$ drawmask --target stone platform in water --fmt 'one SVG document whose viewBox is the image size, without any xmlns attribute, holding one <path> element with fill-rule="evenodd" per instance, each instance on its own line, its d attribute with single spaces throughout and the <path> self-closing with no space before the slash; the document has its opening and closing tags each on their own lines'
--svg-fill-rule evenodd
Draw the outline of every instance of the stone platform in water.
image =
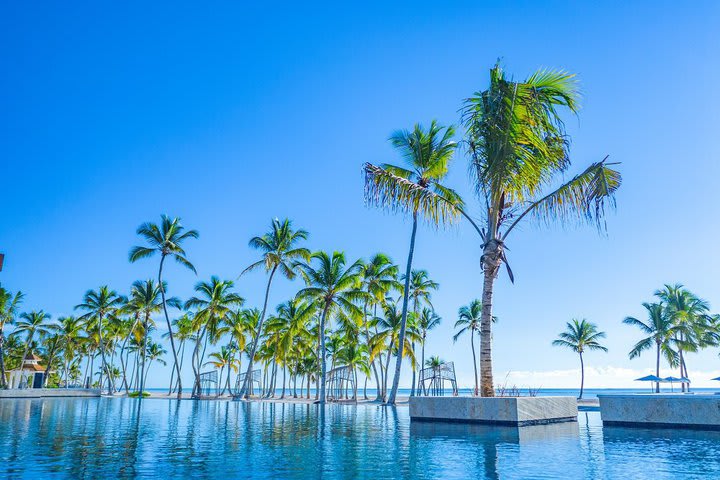
<svg viewBox="0 0 720 480">
<path fill-rule="evenodd" d="M 26 389 L 16 389 L 0 390 L 0 399 L 7 398 L 47 398 L 70 397 L 100 397 L 101 393 L 99 389 L 94 389 L 72 388 L 67 389 L 61 388 L 30 388 Z"/>
<path fill-rule="evenodd" d="M 720 430 L 720 395 L 686 393 L 688 394 L 645 394 L 623 395 L 599 395 L 601 419 L 604 425 L 611 425 L 639 427 L 683 428 Z"/>
<path fill-rule="evenodd" d="M 553 423 L 576 421 L 578 413 L 577 402 L 574 397 L 411 397 L 409 403 L 411 421 L 434 421 L 490 424 L 514 426 L 539 425 Z"/>
</svg>

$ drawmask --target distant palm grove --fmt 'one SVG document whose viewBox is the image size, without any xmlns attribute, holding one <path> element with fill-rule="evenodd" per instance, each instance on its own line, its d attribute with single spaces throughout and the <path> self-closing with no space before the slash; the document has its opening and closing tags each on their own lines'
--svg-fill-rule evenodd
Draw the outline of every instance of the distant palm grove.
<svg viewBox="0 0 720 480">
<path fill-rule="evenodd" d="M 482 285 L 475 300 L 459 310 L 456 338 L 467 333 L 474 362 L 479 348 L 479 380 L 475 362 L 475 395 L 495 396 L 492 361 L 493 291 L 502 266 L 514 282 L 509 256 L 509 235 L 519 224 L 534 219 L 538 224 L 588 222 L 604 230 L 607 206 L 612 206 L 622 178 L 605 156 L 568 180 L 562 178 L 571 166 L 568 138 L 561 114 L 578 112 L 579 89 L 574 75 L 563 71 L 539 70 L 522 81 L 514 81 L 496 64 L 490 71 L 490 85 L 462 102 L 460 123 L 462 137 L 457 139 L 455 126 L 441 126 L 435 121 L 393 133 L 389 139 L 403 163 L 363 165 L 366 204 L 405 215 L 411 220 L 406 260 L 398 264 L 382 252 L 351 260 L 342 252 L 311 251 L 308 232 L 288 220 L 273 219 L 267 232 L 251 238 L 248 245 L 258 253 L 257 261 L 237 272 L 243 276 L 257 270 L 265 274 L 264 297 L 246 299 L 231 280 L 214 277 L 199 280 L 190 299 L 172 297 L 171 265 L 196 271 L 188 250 L 200 234 L 182 225 L 179 219 L 163 215 L 159 223 L 143 223 L 137 230 L 140 242 L 129 250 L 129 262 L 157 262 L 157 277 L 139 280 L 121 292 L 108 285 L 91 289 L 77 299 L 76 315 L 56 319 L 42 310 L 22 310 L 23 295 L 0 288 L 0 382 L 6 383 L 6 371 L 17 367 L 29 353 L 40 355 L 48 370 L 45 381 L 52 386 L 93 385 L 108 392 L 143 393 L 152 364 L 167 363 L 173 368 L 167 382 L 168 394 L 203 396 L 203 371 L 216 370 L 221 391 L 243 399 L 250 395 L 310 397 L 326 402 L 330 373 L 343 366 L 355 386 L 340 393 L 348 398 L 366 397 L 369 385 L 378 401 L 395 404 L 403 364 L 412 371 L 411 395 L 420 392 L 419 371 L 425 365 L 435 369 L 441 360 L 425 352 L 429 332 L 441 321 L 430 300 L 439 286 L 430 273 L 415 265 L 414 256 L 419 223 L 442 227 L 467 220 L 480 249 L 478 278 L 467 280 Z M 451 167 L 457 156 L 465 156 L 480 215 L 473 217 L 465 200 L 444 182 Z M 278 303 L 273 300 L 273 287 L 280 278 L 298 281 L 297 294 Z M 690 351 L 695 332 L 675 330 L 673 341 L 682 365 L 682 351 Z M 192 371 L 192 385 L 183 385 L 183 372 Z M 258 391 L 256 382 L 259 369 L 264 390 Z M 162 324 L 162 341 L 157 323 Z"/>
</svg>

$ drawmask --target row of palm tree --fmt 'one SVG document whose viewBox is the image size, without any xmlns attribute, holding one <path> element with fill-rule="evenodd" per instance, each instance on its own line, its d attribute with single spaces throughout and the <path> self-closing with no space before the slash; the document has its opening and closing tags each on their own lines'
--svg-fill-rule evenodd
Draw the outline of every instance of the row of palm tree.
<svg viewBox="0 0 720 480">
<path fill-rule="evenodd" d="M 696 295 L 680 284 L 667 284 L 655 292 L 656 302 L 644 302 L 643 306 L 647 312 L 647 319 L 643 320 L 633 317 L 624 318 L 623 323 L 639 328 L 646 336 L 634 345 L 629 354 L 630 360 L 639 357 L 644 351 L 654 349 L 656 377 L 660 375 L 661 358 L 665 359 L 670 368 L 679 368 L 680 378 L 689 378 L 687 363 L 687 352 L 697 352 L 704 348 L 720 345 L 720 315 L 710 313 L 709 303 Z M 689 383 L 682 382 L 682 391 L 689 390 Z M 656 385 L 656 392 L 659 392 L 659 381 Z"/>
<path fill-rule="evenodd" d="M 409 249 L 403 275 L 398 275 L 399 268 L 383 256 L 366 261 L 348 262 L 342 252 L 312 252 L 301 245 L 307 238 L 307 231 L 293 229 L 290 221 L 273 220 L 271 231 L 250 241 L 250 246 L 260 251 L 263 256 L 241 273 L 264 268 L 267 278 L 264 300 L 243 350 L 248 359 L 239 397 L 249 396 L 254 362 L 269 355 L 269 337 L 284 346 L 294 334 L 278 337 L 267 325 L 271 289 L 277 272 L 291 280 L 298 276 L 306 283 L 293 300 L 315 309 L 315 381 L 320 403 L 325 401 L 328 353 L 335 346 L 328 343 L 335 331 L 358 323 L 358 345 L 345 346 L 344 355 L 360 352 L 364 344 L 379 396 L 390 404 L 395 404 L 404 358 L 413 358 L 417 342 L 424 346 L 424 337 L 413 330 L 429 303 L 430 292 L 438 286 L 426 278 L 415 278 L 413 263 L 419 222 L 424 221 L 433 226 L 444 226 L 464 217 L 480 237 L 480 265 L 484 276 L 480 307 L 480 382 L 475 391 L 493 397 L 492 351 L 493 289 L 500 267 L 504 264 L 512 282 L 513 276 L 506 256 L 508 236 L 524 219 L 533 217 L 542 222 L 577 220 L 590 221 L 602 229 L 606 206 L 611 205 L 622 178 L 605 157 L 566 182 L 561 178 L 570 167 L 569 142 L 560 111 L 578 112 L 579 91 L 574 75 L 562 71 L 540 70 L 521 82 L 508 77 L 498 64 L 490 70 L 490 86 L 463 101 L 461 121 L 465 133 L 460 141 L 455 140 L 455 128 L 432 121 L 428 129 L 421 126 L 395 132 L 389 140 L 405 160 L 405 166 L 365 164 L 365 195 L 367 203 L 409 214 L 412 219 Z M 159 255 L 157 286 L 160 296 L 152 307 L 163 312 L 174 363 L 170 389 L 182 396 L 182 368 L 186 342 L 195 342 L 190 361 L 194 373 L 193 396 L 200 395 L 200 373 L 207 348 L 223 340 L 230 317 L 242 315 L 242 298 L 231 292 L 233 283 L 215 278 L 196 287 L 196 296 L 184 303 L 187 332 L 181 335 L 179 319 L 174 328 L 167 307 L 173 307 L 163 275 L 167 258 L 195 272 L 184 250 L 186 241 L 198 238 L 198 231 L 185 229 L 178 218 L 163 216 L 160 224 L 144 223 L 136 231 L 146 244 L 130 249 L 129 262 Z M 120 313 L 125 299 L 106 287 L 88 294 L 79 308 L 84 312 L 82 318 L 96 334 L 101 364 L 101 383 L 112 389 L 113 344 L 103 327 Z M 473 186 L 480 203 L 480 216 L 475 219 L 458 193 L 444 184 L 455 154 L 462 145 L 468 159 Z M 218 352 L 223 369 L 233 370 L 232 358 L 239 357 L 239 340 Z M 142 342 L 146 342 L 152 316 L 143 311 L 133 321 L 145 332 Z M 272 361 L 284 371 L 290 363 L 283 353 Z M 387 348 L 377 345 L 381 329 L 393 325 L 384 339 Z M 416 394 L 416 361 L 412 360 L 413 376 L 412 394 Z M 387 387 L 393 357 L 395 362 L 390 392 Z"/>
<path fill-rule="evenodd" d="M 2 320 L 0 362 L 2 388 L 7 388 L 6 372 L 20 367 L 24 359 L 31 355 L 39 354 L 46 366 L 45 385 L 69 387 L 80 382 L 82 361 L 86 362 L 86 384 L 107 385 L 110 391 L 116 391 L 121 388 L 142 390 L 153 362 L 163 363 L 164 347 L 152 339 L 150 333 L 154 330 L 152 296 L 158 290 L 152 281 L 134 283 L 128 300 L 106 287 L 88 291 L 83 300 L 76 308 L 85 313 L 80 316 L 66 316 L 53 320 L 51 315 L 41 309 L 18 313 L 23 296 L 20 292 L 13 295 L 0 286 L 0 313 Z M 97 382 L 91 380 L 95 373 L 94 363 L 99 356 L 101 361 Z M 5 325 L 13 325 L 13 331 L 9 336 L 5 336 Z M 117 359 L 121 364 L 120 369 L 114 364 Z"/>
</svg>

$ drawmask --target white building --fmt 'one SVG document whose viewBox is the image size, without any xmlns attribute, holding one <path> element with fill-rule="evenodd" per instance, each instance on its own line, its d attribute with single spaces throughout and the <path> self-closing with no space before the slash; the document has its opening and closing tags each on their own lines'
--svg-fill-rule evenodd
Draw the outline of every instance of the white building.
<svg viewBox="0 0 720 480">
<path fill-rule="evenodd" d="M 8 387 L 11 389 L 38 388 L 42 388 L 43 386 L 46 369 L 39 364 L 40 358 L 30 352 L 24 360 L 21 368 L 9 371 L 9 378 Z"/>
</svg>

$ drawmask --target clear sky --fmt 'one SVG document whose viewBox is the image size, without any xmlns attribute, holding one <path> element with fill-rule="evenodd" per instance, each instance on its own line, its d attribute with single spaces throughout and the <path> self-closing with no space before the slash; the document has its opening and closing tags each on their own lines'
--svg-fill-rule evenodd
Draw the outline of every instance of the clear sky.
<svg viewBox="0 0 720 480">
<path fill-rule="evenodd" d="M 44 309 L 56 316 L 70 314 L 86 290 L 104 284 L 126 293 L 132 281 L 156 275 L 157 259 L 129 265 L 126 258 L 138 225 L 166 213 L 199 230 L 202 238 L 186 246 L 199 277 L 172 265 L 166 274 L 172 294 L 188 298 L 196 281 L 215 275 L 233 280 L 256 257 L 246 240 L 265 231 L 272 217 L 289 217 L 309 232 L 312 249 L 342 249 L 353 260 L 382 250 L 404 264 L 411 226 L 404 218 L 364 207 L 361 163 L 401 161 L 385 139 L 394 130 L 437 119 L 445 125 L 457 123 L 461 100 L 488 85 L 488 70 L 498 58 L 519 79 L 539 67 L 559 67 L 579 74 L 585 99 L 579 118 L 567 117 L 575 172 L 608 154 L 621 165 L 624 182 L 604 237 L 591 228 L 538 228 L 528 224 L 511 238 L 509 257 L 517 279 L 514 286 L 502 274 L 496 292 L 495 377 L 523 386 L 564 387 L 578 384 L 578 362 L 574 353 L 549 346 L 571 317 L 588 318 L 608 333 L 609 354 L 590 353 L 587 386 L 637 386 L 631 379 L 652 369 L 652 353 L 631 362 L 626 354 L 640 335 L 620 322 L 626 315 L 643 316 L 642 304 L 665 282 L 681 282 L 720 310 L 717 195 L 719 172 L 720 5 L 715 2 L 545 2 L 430 2 L 285 5 L 177 2 L 75 2 L 50 5 L 5 2 L 0 9 L 0 110 L 0 204 L 0 251 L 7 255 L 0 281 L 6 289 L 26 291 L 25 309 Z M 415 265 L 427 269 L 442 287 L 432 300 L 444 323 L 432 333 L 426 351 L 456 362 L 462 385 L 469 385 L 472 374 L 468 338 L 453 346 L 452 329 L 458 307 L 480 296 L 479 244 L 471 229 L 462 224 L 449 230 L 419 229 Z M 697 386 L 720 373 L 717 350 L 689 356 L 688 369 Z M 481 210 L 469 187 L 466 157 L 458 154 L 447 183 L 463 193 L 476 216 Z M 251 307 L 260 304 L 265 277 L 259 273 L 241 277 L 236 286 Z M 280 281 L 271 296 L 273 305 L 288 298 L 301 285 Z M 149 385 L 162 386 L 169 371 L 154 366 Z"/>
</svg>

